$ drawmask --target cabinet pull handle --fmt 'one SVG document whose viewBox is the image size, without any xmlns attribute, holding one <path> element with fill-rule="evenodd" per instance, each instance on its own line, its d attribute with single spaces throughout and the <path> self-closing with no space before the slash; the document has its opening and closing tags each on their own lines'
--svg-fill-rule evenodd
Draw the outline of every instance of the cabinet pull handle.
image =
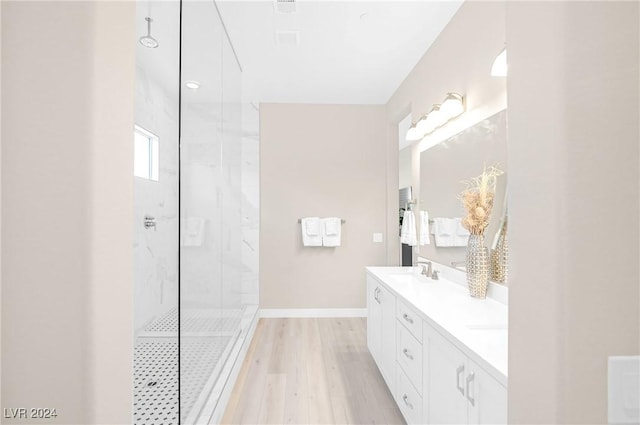
<svg viewBox="0 0 640 425">
<path fill-rule="evenodd" d="M 402 398 L 402 399 L 407 406 L 411 409 L 413 410 L 413 406 L 412 404 L 408 402 L 408 397 L 405 393 Z"/>
<path fill-rule="evenodd" d="M 414 320 L 411 318 L 405 313 L 404 312 L 403 317 L 407 322 L 408 322 L 412 324 L 414 323 Z"/>
<path fill-rule="evenodd" d="M 379 304 L 381 303 L 379 297 L 380 292 L 380 288 L 378 286 L 376 289 L 375 299 L 378 303 Z"/>
<path fill-rule="evenodd" d="M 408 349 L 406 348 L 404 348 L 403 351 L 402 351 L 405 356 L 411 360 L 415 359 L 414 358 L 414 356 L 410 354 L 409 353 Z"/>
<path fill-rule="evenodd" d="M 473 383 L 475 376 L 473 372 L 467 376 L 466 381 L 466 390 L 467 394 L 466 396 L 472 406 L 475 406 L 475 397 L 471 397 L 470 394 L 470 385 L 472 381 Z"/>
<path fill-rule="evenodd" d="M 463 387 L 461 386 L 460 381 L 461 375 L 463 374 L 464 370 L 464 365 L 460 365 L 457 369 L 456 374 L 457 372 L 456 383 L 457 388 L 463 396 L 465 395 L 465 391 Z"/>
</svg>

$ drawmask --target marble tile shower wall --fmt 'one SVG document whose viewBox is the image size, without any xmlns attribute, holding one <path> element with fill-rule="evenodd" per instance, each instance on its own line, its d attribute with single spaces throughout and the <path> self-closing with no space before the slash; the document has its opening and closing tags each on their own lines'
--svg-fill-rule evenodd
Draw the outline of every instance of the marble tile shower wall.
<svg viewBox="0 0 640 425">
<path fill-rule="evenodd" d="M 181 285 L 181 298 L 182 306 L 194 307 L 198 306 L 219 307 L 221 298 L 222 270 L 222 249 L 223 229 L 221 220 L 223 192 L 221 153 L 222 145 L 222 136 L 220 126 L 220 103 L 201 109 L 196 105 L 185 105 L 183 110 L 182 145 L 182 214 L 185 220 L 204 219 L 204 234 L 201 243 L 191 246 L 182 242 L 181 247 L 182 274 Z"/>
<path fill-rule="evenodd" d="M 242 305 L 258 306 L 259 301 L 258 281 L 259 265 L 259 165 L 259 109 L 252 104 L 247 103 L 243 105 L 242 161 L 242 266 Z"/>
<path fill-rule="evenodd" d="M 159 182 L 134 177 L 134 300 L 135 304 L 134 327 L 136 334 L 153 320 L 162 316 L 177 306 L 178 281 L 177 274 L 177 258 L 178 164 L 178 119 L 177 96 L 150 78 L 143 68 L 139 67 L 136 73 L 136 103 L 135 108 L 136 124 L 159 136 Z M 157 221 L 156 229 L 145 229 L 143 222 L 146 214 L 154 216 Z"/>
</svg>

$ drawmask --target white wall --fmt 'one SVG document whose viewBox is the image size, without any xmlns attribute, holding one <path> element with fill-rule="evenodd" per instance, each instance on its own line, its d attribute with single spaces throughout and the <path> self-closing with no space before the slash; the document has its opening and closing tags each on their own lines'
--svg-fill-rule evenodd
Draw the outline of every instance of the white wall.
<svg viewBox="0 0 640 425">
<path fill-rule="evenodd" d="M 509 423 L 607 423 L 607 355 L 638 355 L 640 340 L 638 251 L 639 153 L 639 6 L 637 2 L 510 2 L 507 7 L 507 37 L 509 61 L 508 102 L 510 248 Z"/>
<path fill-rule="evenodd" d="M 385 130 L 383 106 L 352 105 L 262 104 L 260 110 L 260 191 L 261 201 L 260 244 L 260 308 L 364 308 L 366 303 L 364 266 L 384 265 L 385 244 L 372 242 L 373 232 L 385 233 Z M 302 247 L 300 219 L 309 216 L 329 217 L 336 216 L 347 220 L 342 229 L 342 245 L 336 248 Z M 384 234 L 385 239 L 397 238 L 397 219 L 393 234 Z M 397 189 L 396 185 L 395 212 L 397 217 Z"/>
<path fill-rule="evenodd" d="M 130 423 L 132 394 L 132 253 L 131 249 L 132 173 L 131 131 L 133 127 L 134 41 L 135 4 L 126 2 L 2 2 L 2 286 L 2 407 L 56 407 L 59 415 L 49 424 Z"/>
<path fill-rule="evenodd" d="M 398 182 L 398 188 L 400 189 L 410 187 L 412 183 L 412 156 L 411 152 L 412 148 L 409 146 L 399 151 L 398 158 L 399 177 Z"/>
</svg>

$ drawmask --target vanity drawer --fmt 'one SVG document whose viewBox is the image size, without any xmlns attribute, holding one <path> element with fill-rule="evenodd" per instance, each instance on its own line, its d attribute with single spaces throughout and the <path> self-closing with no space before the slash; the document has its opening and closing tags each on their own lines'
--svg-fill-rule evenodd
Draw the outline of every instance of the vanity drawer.
<svg viewBox="0 0 640 425">
<path fill-rule="evenodd" d="M 397 403 L 408 425 L 415 424 L 423 424 L 422 411 L 423 402 L 421 397 L 415 389 L 406 375 L 401 368 L 397 368 Z"/>
<path fill-rule="evenodd" d="M 397 307 L 397 315 L 398 319 L 411 333 L 421 344 L 422 341 L 422 321 L 420 317 L 411 309 L 402 302 L 398 300 Z"/>
<path fill-rule="evenodd" d="M 397 327 L 397 349 L 396 358 L 398 363 L 405 373 L 419 394 L 422 394 L 423 360 L 423 355 L 422 344 L 402 325 L 398 322 Z"/>
</svg>

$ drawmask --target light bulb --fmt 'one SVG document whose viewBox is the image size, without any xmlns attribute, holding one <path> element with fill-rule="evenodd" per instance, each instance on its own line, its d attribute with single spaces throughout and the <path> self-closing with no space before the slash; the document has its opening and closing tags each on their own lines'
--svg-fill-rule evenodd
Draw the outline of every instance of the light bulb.
<svg viewBox="0 0 640 425">
<path fill-rule="evenodd" d="M 406 140 L 409 141 L 416 141 L 422 139 L 423 135 L 423 134 L 419 133 L 418 129 L 416 124 L 412 124 L 412 125 L 407 132 L 406 136 Z"/>
<path fill-rule="evenodd" d="M 464 112 L 464 108 L 463 97 L 456 93 L 448 93 L 445 99 L 440 108 L 440 113 L 442 113 L 447 120 L 454 118 L 460 115 Z"/>
<path fill-rule="evenodd" d="M 426 135 L 428 131 L 427 121 L 427 117 L 426 115 L 422 117 L 421 117 L 419 121 L 417 122 L 416 127 L 416 131 L 420 136 L 420 138 L 424 137 L 425 133 Z"/>
<path fill-rule="evenodd" d="M 446 123 L 448 119 L 440 110 L 440 105 L 436 104 L 437 105 L 433 105 L 432 109 L 427 115 L 427 134 L 432 132 L 439 127 Z"/>
</svg>

